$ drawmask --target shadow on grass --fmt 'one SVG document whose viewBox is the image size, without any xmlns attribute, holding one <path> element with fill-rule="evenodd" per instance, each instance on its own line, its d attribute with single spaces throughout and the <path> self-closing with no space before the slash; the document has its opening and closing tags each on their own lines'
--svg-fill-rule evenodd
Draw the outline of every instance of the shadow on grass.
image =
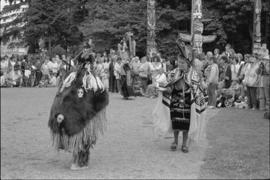
<svg viewBox="0 0 270 180">
<path fill-rule="evenodd" d="M 204 163 L 201 167 L 199 179 L 227 179 L 238 178 L 251 179 L 258 178 L 269 179 L 269 120 L 263 119 L 263 112 L 259 111 L 251 111 L 231 108 L 233 109 L 223 109 L 214 117 L 208 121 L 207 132 L 208 146 L 204 160 Z"/>
</svg>

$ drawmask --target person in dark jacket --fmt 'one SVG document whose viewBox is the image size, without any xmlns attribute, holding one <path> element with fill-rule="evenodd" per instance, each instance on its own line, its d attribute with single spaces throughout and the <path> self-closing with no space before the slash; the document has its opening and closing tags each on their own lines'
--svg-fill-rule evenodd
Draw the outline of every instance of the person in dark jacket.
<svg viewBox="0 0 270 180">
<path fill-rule="evenodd" d="M 116 79 L 114 73 L 114 65 L 117 57 L 115 55 L 110 57 L 109 72 L 109 91 L 114 93 L 114 92 L 118 93 L 116 82 Z"/>
<path fill-rule="evenodd" d="M 224 88 L 228 89 L 229 88 L 230 88 L 232 81 L 232 73 L 230 63 L 229 61 L 225 61 L 225 73 L 224 84 Z"/>
</svg>

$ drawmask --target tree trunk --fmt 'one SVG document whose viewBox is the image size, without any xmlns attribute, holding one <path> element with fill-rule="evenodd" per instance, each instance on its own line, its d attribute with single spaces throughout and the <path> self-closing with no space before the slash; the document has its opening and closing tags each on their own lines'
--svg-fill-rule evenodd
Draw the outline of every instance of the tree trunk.
<svg viewBox="0 0 270 180">
<path fill-rule="evenodd" d="M 267 45 L 268 50 L 270 47 L 270 37 L 269 32 L 270 34 L 269 30 L 270 22 L 270 17 L 269 19 L 270 13 L 268 12 L 266 12 L 265 25 L 265 42 Z"/>
<path fill-rule="evenodd" d="M 49 53 L 49 56 L 52 57 L 52 53 L 51 40 L 51 36 L 49 36 L 49 45 L 48 49 Z"/>
</svg>

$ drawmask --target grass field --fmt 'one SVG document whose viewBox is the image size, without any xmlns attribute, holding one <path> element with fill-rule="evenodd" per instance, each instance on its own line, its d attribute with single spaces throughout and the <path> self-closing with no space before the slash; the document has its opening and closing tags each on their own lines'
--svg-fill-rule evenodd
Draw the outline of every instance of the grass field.
<svg viewBox="0 0 270 180">
<path fill-rule="evenodd" d="M 206 152 L 206 156 L 204 159 L 204 163 L 201 168 L 200 174 L 200 178 L 213 179 L 252 179 L 270 179 L 269 170 L 269 120 L 263 119 L 263 112 L 259 111 L 243 110 L 235 109 L 223 109 L 213 118 L 209 120 L 207 133 L 207 137 L 209 141 L 209 146 Z"/>
</svg>

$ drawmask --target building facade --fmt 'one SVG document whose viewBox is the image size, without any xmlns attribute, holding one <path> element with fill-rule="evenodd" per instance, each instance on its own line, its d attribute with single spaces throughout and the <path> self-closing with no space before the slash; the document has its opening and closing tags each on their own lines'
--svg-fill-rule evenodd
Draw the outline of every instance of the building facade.
<svg viewBox="0 0 270 180">
<path fill-rule="evenodd" d="M 1 2 L 1 7 L 0 12 L 1 10 L 0 19 L 0 26 L 1 48 L 1 56 L 5 56 L 6 55 L 10 56 L 14 54 L 21 55 L 27 54 L 28 49 L 25 45 L 22 40 L 23 34 L 22 27 L 25 26 L 26 22 L 23 18 L 23 13 L 25 13 L 29 6 L 25 0 L 12 0 L 14 1 L 6 0 L 0 0 Z M 10 36 L 4 36 L 10 33 L 15 30 L 19 31 L 19 36 L 14 37 Z"/>
</svg>

